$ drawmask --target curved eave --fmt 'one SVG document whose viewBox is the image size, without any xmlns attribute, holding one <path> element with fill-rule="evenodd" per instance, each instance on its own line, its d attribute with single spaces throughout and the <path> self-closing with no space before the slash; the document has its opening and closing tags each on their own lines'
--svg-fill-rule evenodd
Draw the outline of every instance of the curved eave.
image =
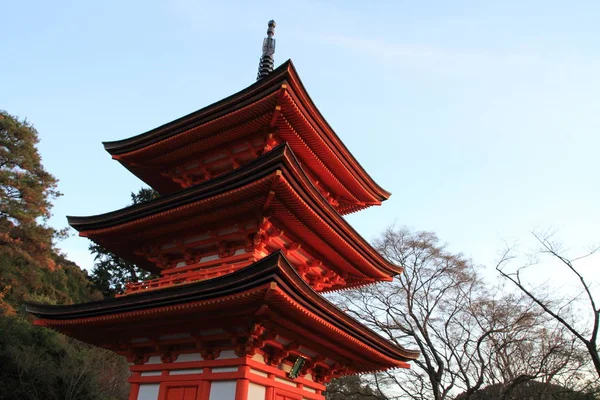
<svg viewBox="0 0 600 400">
<path fill-rule="evenodd" d="M 269 290 L 277 290 L 287 301 L 308 311 L 299 313 L 307 322 L 309 318 L 322 329 L 326 329 L 330 339 L 350 338 L 354 345 L 360 344 L 364 348 L 379 354 L 379 358 L 403 362 L 413 360 L 419 356 L 419 352 L 397 347 L 376 333 L 354 320 L 318 294 L 300 278 L 293 268 L 281 253 L 276 253 L 243 269 L 221 277 L 188 285 L 167 288 L 150 292 L 82 304 L 62 306 L 26 303 L 26 311 L 39 319 L 38 324 L 48 326 L 60 331 L 63 326 L 66 331 L 73 332 L 73 326 L 88 326 L 107 323 L 113 325 L 130 319 L 136 315 L 143 315 L 147 318 L 164 313 L 182 306 L 190 312 L 197 313 L 201 308 L 195 310 L 194 305 L 219 303 L 220 307 L 227 308 L 227 299 L 240 298 L 250 298 L 247 293 L 255 292 L 257 288 L 265 287 Z M 385 365 L 389 368 L 395 365 Z"/>
<path fill-rule="evenodd" d="M 290 83 L 295 90 L 294 93 L 299 99 L 299 103 L 303 105 L 317 127 L 327 134 L 322 136 L 331 140 L 332 148 L 337 151 L 339 159 L 352 171 L 358 176 L 360 176 L 364 183 L 376 193 L 377 193 L 381 201 L 387 200 L 392 194 L 377 184 L 374 180 L 358 162 L 323 116 L 312 100 L 304 86 L 295 68 L 290 59 Z"/>
<path fill-rule="evenodd" d="M 128 154 L 138 152 L 146 147 L 182 134 L 196 127 L 209 122 L 233 112 L 274 93 L 281 89 L 283 84 L 289 86 L 288 91 L 294 99 L 302 113 L 307 119 L 334 154 L 334 158 L 370 192 L 374 199 L 379 202 L 387 200 L 391 194 L 379 186 L 357 161 L 324 118 L 313 102 L 302 83 L 292 62 L 289 60 L 273 71 L 267 78 L 259 81 L 239 92 L 220 101 L 154 129 L 136 136 L 118 141 L 104 142 L 105 149 L 133 173 L 148 183 L 161 188 L 164 193 L 175 189 L 175 185 L 156 175 L 152 167 L 144 166 L 127 160 Z M 346 212 L 355 211 L 363 207 L 351 208 Z M 369 202 L 374 200 L 362 199 Z"/>
<path fill-rule="evenodd" d="M 87 217 L 68 217 L 69 224 L 83 235 L 95 241 L 98 235 L 114 234 L 121 228 L 135 223 L 140 224 L 151 218 L 163 215 L 166 220 L 170 218 L 167 214 L 205 200 L 241 189 L 279 171 L 285 174 L 285 180 L 299 196 L 300 201 L 304 201 L 309 209 L 314 211 L 314 215 L 352 248 L 374 269 L 372 273 L 361 272 L 374 279 L 390 277 L 402 272 L 402 268 L 394 265 L 384 258 L 359 234 L 347 222 L 322 196 L 306 176 L 290 148 L 284 144 L 244 166 L 206 182 L 170 195 L 158 198 L 142 204 L 128 207 L 104 214 Z M 135 262 L 142 261 L 131 259 Z M 137 229 L 142 229 L 140 225 Z"/>
<path fill-rule="evenodd" d="M 103 142 L 104 147 L 107 152 L 112 155 L 120 155 L 143 148 L 149 145 L 166 139 L 188 130 L 196 126 L 217 118 L 230 112 L 233 106 L 240 108 L 251 102 L 272 92 L 280 89 L 280 85 L 273 85 L 273 83 L 281 82 L 287 77 L 289 68 L 292 64 L 291 60 L 290 59 L 271 72 L 267 78 L 262 79 L 240 91 L 219 101 L 202 108 L 196 111 L 141 134 L 128 138 L 120 140 Z"/>
</svg>

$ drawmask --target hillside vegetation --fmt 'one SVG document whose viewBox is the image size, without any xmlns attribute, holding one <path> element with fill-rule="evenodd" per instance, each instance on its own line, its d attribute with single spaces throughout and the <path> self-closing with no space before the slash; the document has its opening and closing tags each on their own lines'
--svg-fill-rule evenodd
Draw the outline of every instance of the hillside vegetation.
<svg viewBox="0 0 600 400">
<path fill-rule="evenodd" d="M 126 362 L 110 352 L 89 346 L 48 329 L 33 326 L 31 317 L 24 313 L 23 301 L 30 301 L 51 304 L 70 304 L 102 299 L 102 294 L 94 288 L 86 272 L 57 252 L 53 242 L 65 234 L 47 226 L 53 200 L 61 194 L 56 190 L 57 180 L 44 169 L 36 146 L 38 139 L 36 130 L 27 123 L 0 110 L 0 382 L 0 399 L 89 399 L 93 400 L 126 399 L 128 391 Z"/>
</svg>

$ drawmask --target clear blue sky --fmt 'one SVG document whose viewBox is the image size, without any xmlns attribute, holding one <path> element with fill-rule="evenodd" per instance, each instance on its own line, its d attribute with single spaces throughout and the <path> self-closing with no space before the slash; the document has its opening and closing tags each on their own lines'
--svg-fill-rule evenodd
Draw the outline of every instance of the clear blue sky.
<svg viewBox="0 0 600 400">
<path fill-rule="evenodd" d="M 366 170 L 394 196 L 382 207 L 369 209 L 348 219 L 369 240 L 392 223 L 435 232 L 455 250 L 464 252 L 480 264 L 491 265 L 505 241 L 528 240 L 533 228 L 556 228 L 567 245 L 575 249 L 599 240 L 600 64 L 600 2 L 522 1 L 369 2 L 365 1 L 226 2 L 178 1 L 13 1 L 2 4 L 0 83 L 0 108 L 32 121 L 41 135 L 40 149 L 45 167 L 60 180 L 59 188 L 65 195 L 55 202 L 53 226 L 66 227 L 66 215 L 91 215 L 121 208 L 129 202 L 129 194 L 143 185 L 107 154 L 100 142 L 133 136 L 212 103 L 253 83 L 268 19 L 276 19 L 276 65 L 291 57 L 316 105 Z M 58 245 L 85 269 L 92 266 L 86 239 L 74 236 Z"/>
</svg>

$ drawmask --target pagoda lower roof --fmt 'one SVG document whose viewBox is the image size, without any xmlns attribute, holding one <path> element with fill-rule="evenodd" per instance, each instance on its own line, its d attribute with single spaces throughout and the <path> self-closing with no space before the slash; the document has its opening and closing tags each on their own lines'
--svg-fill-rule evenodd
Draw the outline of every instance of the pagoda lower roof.
<svg viewBox="0 0 600 400">
<path fill-rule="evenodd" d="M 312 101 L 301 81 L 292 63 L 290 59 L 265 78 L 229 97 L 150 131 L 124 140 L 104 142 L 105 149 L 116 159 L 137 176 L 163 195 L 181 189 L 165 172 L 200 153 L 213 149 L 218 149 L 232 142 L 260 132 L 274 133 L 290 145 L 299 159 L 310 171 L 316 180 L 324 184 L 341 203 L 339 210 L 343 214 L 356 211 L 374 204 L 380 204 L 391 195 L 379 186 L 360 165 L 326 121 Z"/>
<path fill-rule="evenodd" d="M 327 357 L 351 365 L 363 372 L 398 367 L 406 367 L 406 361 L 416 359 L 420 353 L 396 346 L 350 317 L 311 289 L 300 277 L 282 254 L 276 253 L 241 270 L 215 279 L 138 294 L 82 304 L 62 306 L 26 303 L 27 312 L 37 317 L 36 325 L 46 326 L 88 343 L 115 350 L 135 337 L 146 336 L 157 326 L 166 326 L 171 330 L 181 326 L 193 332 L 208 326 L 225 328 L 235 320 L 263 321 L 274 327 L 278 332 L 294 332 L 301 345 L 323 349 Z"/>
<path fill-rule="evenodd" d="M 386 260 L 363 238 L 359 235 L 325 199 L 307 177 L 291 149 L 286 145 L 282 145 L 250 163 L 204 183 L 147 202 L 104 214 L 88 217 L 68 217 L 69 224 L 80 232 L 80 236 L 87 237 L 127 260 L 137 263 L 142 268 L 155 272 L 161 271 L 155 265 L 135 252 L 136 248 L 167 239 L 177 239 L 186 233 L 191 234 L 200 230 L 214 229 L 224 225 L 226 221 L 240 221 L 246 218 L 269 218 L 305 248 L 320 258 L 325 265 L 346 278 L 349 286 L 355 286 L 379 280 L 389 280 L 403 269 Z"/>
</svg>

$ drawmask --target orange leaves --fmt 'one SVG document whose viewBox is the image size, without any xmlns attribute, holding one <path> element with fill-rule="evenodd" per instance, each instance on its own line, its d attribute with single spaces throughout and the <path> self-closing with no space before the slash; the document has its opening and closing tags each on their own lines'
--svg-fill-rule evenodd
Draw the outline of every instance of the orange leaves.
<svg viewBox="0 0 600 400">
<path fill-rule="evenodd" d="M 11 287 L 12 286 L 5 286 L 0 292 L 0 314 L 2 314 L 6 316 L 12 316 L 16 314 L 16 312 L 14 308 L 4 300 L 6 294 L 10 291 Z"/>
</svg>

